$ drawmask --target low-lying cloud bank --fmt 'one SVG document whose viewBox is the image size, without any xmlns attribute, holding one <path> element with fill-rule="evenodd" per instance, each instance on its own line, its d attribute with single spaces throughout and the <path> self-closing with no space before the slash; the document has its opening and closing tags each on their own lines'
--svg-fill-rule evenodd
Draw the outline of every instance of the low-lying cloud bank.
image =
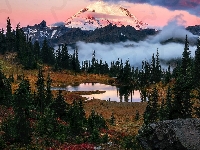
<svg viewBox="0 0 200 150">
<path fill-rule="evenodd" d="M 77 42 L 77 44 L 76 44 L 78 48 L 79 56 L 80 61 L 89 60 L 91 60 L 93 51 L 95 50 L 96 54 L 96 59 L 105 61 L 110 65 L 110 61 L 115 61 L 119 58 L 123 60 L 124 63 L 128 58 L 131 64 L 131 65 L 137 67 L 141 67 L 141 62 L 144 60 L 150 61 L 154 52 L 155 55 L 158 48 L 160 59 L 165 59 L 165 60 L 173 58 L 181 57 L 184 49 L 184 44 L 178 43 L 169 43 L 164 45 L 160 43 L 171 38 L 185 39 L 186 35 L 188 35 L 188 39 L 192 42 L 196 42 L 198 37 L 198 36 L 194 35 L 188 31 L 181 25 L 179 24 L 183 24 L 183 20 L 181 20 L 181 16 L 182 15 L 178 16 L 174 19 L 170 21 L 169 21 L 168 25 L 164 27 L 160 33 L 155 36 L 148 37 L 145 41 L 141 41 L 137 43 L 132 41 L 122 42 L 113 44 L 113 43 L 102 44 L 98 43 L 93 43 Z M 191 56 L 195 56 L 194 55 L 196 49 L 196 46 L 190 46 Z"/>
</svg>

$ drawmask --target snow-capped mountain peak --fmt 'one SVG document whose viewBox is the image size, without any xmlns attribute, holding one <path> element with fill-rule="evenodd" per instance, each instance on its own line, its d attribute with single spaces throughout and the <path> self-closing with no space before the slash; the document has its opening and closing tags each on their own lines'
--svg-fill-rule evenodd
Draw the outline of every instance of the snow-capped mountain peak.
<svg viewBox="0 0 200 150">
<path fill-rule="evenodd" d="M 78 27 L 82 29 L 83 30 L 93 30 L 97 28 L 104 27 L 110 24 L 112 24 L 120 27 L 120 26 L 124 25 L 125 26 L 129 25 L 134 27 L 136 29 L 142 29 L 146 28 L 147 24 L 140 21 L 133 15 L 131 14 L 129 10 L 121 6 L 116 4 L 112 4 L 101 1 L 100 1 L 93 3 L 88 6 L 85 8 L 84 8 L 74 15 L 66 20 L 65 25 L 67 27 L 78 28 Z"/>
</svg>

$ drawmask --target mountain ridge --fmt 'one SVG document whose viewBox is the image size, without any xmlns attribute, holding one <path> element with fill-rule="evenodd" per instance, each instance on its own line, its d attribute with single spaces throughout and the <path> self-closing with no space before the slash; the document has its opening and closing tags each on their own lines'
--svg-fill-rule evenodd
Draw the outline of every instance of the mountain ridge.
<svg viewBox="0 0 200 150">
<path fill-rule="evenodd" d="M 142 29 L 146 29 L 148 24 L 138 20 L 129 10 L 120 5 L 114 4 L 110 4 L 102 1 L 98 1 L 98 2 L 93 3 L 86 7 L 82 9 L 77 13 L 72 16 L 65 21 L 65 26 L 67 27 L 76 28 L 80 28 L 83 30 L 94 30 L 97 28 L 105 27 L 106 26 L 110 24 L 116 25 L 116 26 L 120 27 L 124 25 L 125 26 L 129 25 L 133 27 L 138 30 Z"/>
</svg>

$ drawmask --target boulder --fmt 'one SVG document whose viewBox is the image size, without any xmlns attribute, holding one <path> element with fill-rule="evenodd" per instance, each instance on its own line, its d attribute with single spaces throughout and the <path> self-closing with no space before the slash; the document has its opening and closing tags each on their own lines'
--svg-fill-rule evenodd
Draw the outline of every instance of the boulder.
<svg viewBox="0 0 200 150">
<path fill-rule="evenodd" d="M 156 122 L 142 127 L 139 131 L 137 137 L 136 137 L 138 141 L 144 149 L 149 150 L 200 150 L 200 119 L 194 118 L 188 118 L 186 119 L 182 119 L 168 120 Z"/>
</svg>

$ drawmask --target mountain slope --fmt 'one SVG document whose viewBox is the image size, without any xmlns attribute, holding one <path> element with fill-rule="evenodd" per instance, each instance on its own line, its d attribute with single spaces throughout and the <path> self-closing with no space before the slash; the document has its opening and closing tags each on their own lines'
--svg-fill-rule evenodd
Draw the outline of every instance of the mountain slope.
<svg viewBox="0 0 200 150">
<path fill-rule="evenodd" d="M 65 22 L 65 26 L 67 27 L 74 28 L 80 28 L 83 30 L 95 30 L 93 29 L 104 27 L 110 24 L 117 25 L 115 26 L 121 27 L 122 25 L 126 26 L 129 25 L 133 27 L 137 30 L 141 29 L 145 29 L 148 24 L 144 23 L 141 21 L 140 21 L 125 8 L 121 6 L 116 4 L 112 4 L 101 1 L 99 1 L 92 4 L 91 4 L 85 8 L 84 8 L 74 15 L 66 20 Z"/>
</svg>

